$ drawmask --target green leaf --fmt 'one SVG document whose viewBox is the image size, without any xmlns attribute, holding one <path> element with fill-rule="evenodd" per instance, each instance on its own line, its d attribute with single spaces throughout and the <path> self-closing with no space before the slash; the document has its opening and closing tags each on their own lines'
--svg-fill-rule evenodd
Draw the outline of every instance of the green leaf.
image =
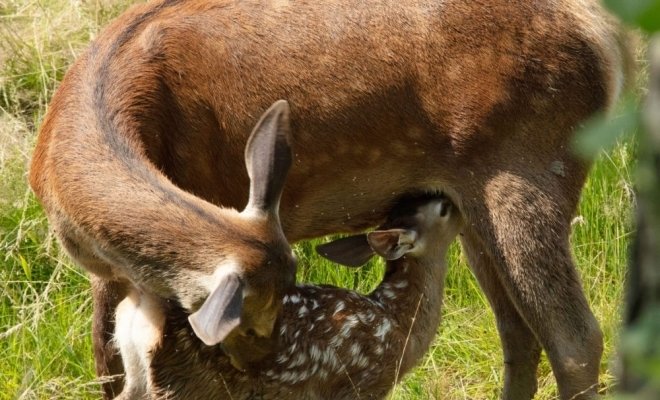
<svg viewBox="0 0 660 400">
<path fill-rule="evenodd" d="M 576 134 L 572 145 L 575 152 L 579 155 L 586 159 L 592 159 L 597 155 L 600 150 L 607 150 L 615 145 L 618 139 L 631 134 L 639 127 L 639 115 L 637 103 L 631 100 L 624 103 L 621 112 L 614 116 L 597 115 L 586 123 Z"/>
<path fill-rule="evenodd" d="M 603 0 L 604 4 L 624 21 L 630 24 L 640 27 L 649 32 L 660 31 L 660 0 Z"/>
<path fill-rule="evenodd" d="M 23 256 L 19 254 L 18 256 L 20 260 L 21 266 L 28 280 L 32 280 L 31 270 L 31 266 L 29 264 Z"/>
</svg>

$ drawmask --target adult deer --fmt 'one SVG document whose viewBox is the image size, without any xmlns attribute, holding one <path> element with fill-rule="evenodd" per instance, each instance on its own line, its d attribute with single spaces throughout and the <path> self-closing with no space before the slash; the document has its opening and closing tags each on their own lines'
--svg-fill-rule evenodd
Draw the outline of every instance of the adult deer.
<svg viewBox="0 0 660 400">
<path fill-rule="evenodd" d="M 504 399 L 530 399 L 536 390 L 536 370 L 542 348 L 548 353 L 562 399 L 589 398 L 595 395 L 603 337 L 583 294 L 568 247 L 570 224 L 589 165 L 573 156 L 569 144 L 575 128 L 594 113 L 608 108 L 616 100 L 626 75 L 624 38 L 594 0 L 395 1 L 387 0 L 354 2 L 345 0 L 296 1 L 166 0 L 135 6 L 109 25 L 71 68 L 54 97 L 40 133 L 29 179 L 65 247 L 79 263 L 97 274 L 93 280 L 95 299 L 94 333 L 98 374 L 104 375 L 122 372 L 110 343 L 114 309 L 126 291 L 126 280 L 106 272 L 120 268 L 129 272 L 158 270 L 171 254 L 191 259 L 207 251 L 216 205 L 239 207 L 247 201 L 248 176 L 243 168 L 242 154 L 251 126 L 273 101 L 286 98 L 291 106 L 291 133 L 294 150 L 293 164 L 282 195 L 280 212 L 284 234 L 291 241 L 332 233 L 354 231 L 379 224 L 394 197 L 410 191 L 445 191 L 467 221 L 461 241 L 471 266 L 496 315 L 505 357 Z M 186 212 L 194 223 L 181 223 L 178 212 Z M 172 269 L 184 275 L 185 262 Z M 163 200 L 175 208 L 161 212 Z M 157 288 L 175 298 L 176 290 Z M 193 312 L 198 304 L 183 303 Z"/>
</svg>

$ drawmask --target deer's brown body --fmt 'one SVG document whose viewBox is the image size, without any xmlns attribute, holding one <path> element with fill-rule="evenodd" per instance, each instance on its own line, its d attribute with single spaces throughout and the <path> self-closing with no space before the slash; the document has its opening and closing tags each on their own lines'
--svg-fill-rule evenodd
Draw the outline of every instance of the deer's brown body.
<svg viewBox="0 0 660 400">
<path fill-rule="evenodd" d="M 506 361 L 504 398 L 529 399 L 536 389 L 535 372 L 542 346 L 548 352 L 562 398 L 594 394 L 602 348 L 601 332 L 584 298 L 569 250 L 570 223 L 588 167 L 571 153 L 569 144 L 574 130 L 589 116 L 614 102 L 624 77 L 624 60 L 618 32 L 593 0 L 399 1 L 290 1 L 166 0 L 133 7 L 110 25 L 72 67 L 55 96 L 43 124 L 32 165 L 31 182 L 65 246 L 81 264 L 108 282 L 123 279 L 113 264 L 124 264 L 124 271 L 135 271 L 135 260 L 167 262 L 173 256 L 183 263 L 201 255 L 214 240 L 205 224 L 216 205 L 241 206 L 247 198 L 247 181 L 242 155 L 248 133 L 261 112 L 277 99 L 287 99 L 291 106 L 293 161 L 279 209 L 285 234 L 290 241 L 377 225 L 393 198 L 407 191 L 445 190 L 464 215 L 467 224 L 462 241 L 472 267 L 497 316 Z M 112 295 L 97 296 L 96 335 L 100 374 L 112 372 L 112 357 L 103 350 L 103 333 L 111 330 Z M 103 252 L 109 243 L 117 248 L 112 255 Z M 197 223 L 181 223 L 180 212 Z M 164 295 L 173 291 L 151 282 Z M 105 283 L 95 282 L 101 294 Z M 171 189 L 168 180 L 184 191 Z"/>
</svg>

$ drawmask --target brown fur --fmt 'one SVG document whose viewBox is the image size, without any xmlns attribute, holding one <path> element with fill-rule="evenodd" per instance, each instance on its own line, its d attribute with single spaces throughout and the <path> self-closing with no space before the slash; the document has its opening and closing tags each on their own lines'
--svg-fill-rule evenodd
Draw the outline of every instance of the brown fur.
<svg viewBox="0 0 660 400">
<path fill-rule="evenodd" d="M 284 299 L 282 314 L 270 345 L 275 351 L 242 372 L 235 369 L 220 348 L 203 346 L 194 336 L 181 310 L 169 310 L 162 341 L 151 350 L 151 399 L 359 399 L 383 399 L 391 389 L 425 354 L 434 337 L 439 323 L 443 284 L 446 268 L 444 261 L 447 249 L 460 228 L 460 215 L 440 198 L 426 197 L 405 203 L 406 210 L 398 213 L 382 229 L 404 228 L 416 232 L 413 248 L 400 258 L 387 262 L 385 278 L 369 296 L 330 286 L 300 286 L 288 292 Z M 247 353 L 253 351 L 253 343 L 246 338 L 243 344 Z M 436 212 L 441 202 L 445 203 L 446 214 L 440 215 Z"/>
<path fill-rule="evenodd" d="M 44 119 L 29 179 L 65 246 L 83 266 L 109 280 L 120 279 L 99 257 L 90 239 L 116 245 L 126 270 L 144 255 L 167 263 L 175 252 L 183 265 L 193 265 L 211 249 L 227 251 L 212 222 L 218 205 L 240 207 L 247 201 L 247 179 L 241 156 L 250 128 L 264 109 L 278 98 L 290 101 L 294 160 L 282 199 L 281 214 L 285 235 L 292 241 L 343 231 L 354 231 L 378 224 L 394 196 L 410 191 L 445 189 L 468 222 L 463 242 L 470 262 L 496 313 L 506 358 L 504 399 L 530 398 L 536 389 L 535 371 L 541 347 L 547 351 L 563 398 L 587 398 L 595 394 L 602 343 L 601 332 L 585 301 L 568 247 L 569 224 L 588 168 L 569 151 L 572 132 L 588 117 L 613 103 L 623 80 L 624 57 L 619 32 L 593 0 L 399 1 L 294 1 L 166 0 L 135 6 L 109 25 L 67 74 Z M 167 179 L 181 189 L 165 199 L 154 195 L 153 187 L 168 186 Z M 195 224 L 183 224 L 175 217 L 183 211 Z M 100 327 L 111 317 L 99 312 Z M 96 331 L 97 347 L 106 343 Z"/>
</svg>

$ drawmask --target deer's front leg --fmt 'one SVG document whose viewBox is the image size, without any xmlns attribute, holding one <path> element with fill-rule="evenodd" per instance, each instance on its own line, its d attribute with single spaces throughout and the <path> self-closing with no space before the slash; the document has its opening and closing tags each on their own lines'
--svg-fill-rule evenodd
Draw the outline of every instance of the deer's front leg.
<svg viewBox="0 0 660 400">
<path fill-rule="evenodd" d="M 469 264 L 488 300 L 494 313 L 502 346 L 504 361 L 504 386 L 502 390 L 502 398 L 506 400 L 521 400 L 532 399 L 537 390 L 537 379 L 536 374 L 541 352 L 541 347 L 531 330 L 516 309 L 495 271 L 495 265 L 473 232 L 465 230 L 461 242 L 468 259 Z"/>
</svg>

